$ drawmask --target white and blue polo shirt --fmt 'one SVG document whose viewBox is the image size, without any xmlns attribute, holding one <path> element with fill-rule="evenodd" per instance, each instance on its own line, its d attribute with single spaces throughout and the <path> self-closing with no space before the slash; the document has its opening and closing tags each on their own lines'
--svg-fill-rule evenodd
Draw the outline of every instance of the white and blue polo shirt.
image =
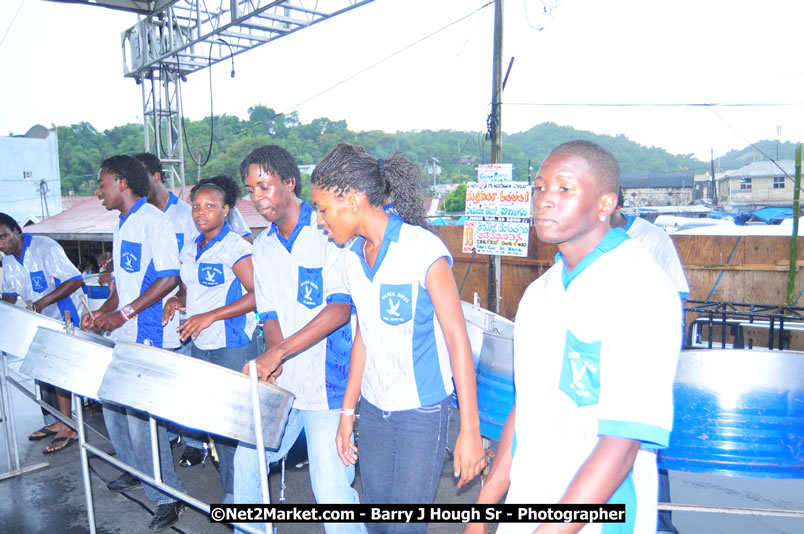
<svg viewBox="0 0 804 534">
<path fill-rule="evenodd" d="M 516 391 L 516 412 L 513 457 L 507 503 L 558 503 L 576 473 L 592 452 L 600 436 L 614 436 L 642 442 L 633 468 L 609 502 L 626 504 L 626 524 L 589 524 L 584 532 L 655 532 L 658 488 L 655 449 L 667 447 L 673 419 L 673 384 L 678 354 L 679 295 L 668 278 L 646 250 L 621 229 L 611 229 L 591 253 L 569 273 L 559 253 L 555 265 L 526 289 L 516 316 L 514 339 L 514 372 Z M 533 532 L 536 524 L 500 524 L 498 533 Z"/>
<path fill-rule="evenodd" d="M 215 237 L 201 250 L 200 246 L 204 234 L 198 235 L 191 246 L 184 247 L 181 254 L 181 278 L 186 287 L 186 312 L 189 317 L 210 311 L 230 304 L 241 298 L 247 292 L 233 271 L 234 266 L 242 260 L 251 256 L 252 245 L 230 230 L 228 223 L 224 223 L 223 227 Z M 202 350 L 211 350 L 226 347 L 238 347 L 248 344 L 256 326 L 256 320 L 252 312 L 227 319 L 216 321 L 199 333 L 193 343 Z"/>
<path fill-rule="evenodd" d="M 163 211 L 169 218 L 173 226 L 176 237 L 179 253 L 183 250 L 185 244 L 192 243 L 199 234 L 192 217 L 192 208 L 188 203 L 180 199 L 172 192 L 171 192 L 167 203 Z"/>
<path fill-rule="evenodd" d="M 453 263 L 448 249 L 436 235 L 420 227 L 405 223 L 398 215 L 391 213 L 373 269 L 366 263 L 362 252 L 364 240 L 361 236 L 352 243 L 345 270 L 345 284 L 355 304 L 366 356 L 361 392 L 366 400 L 384 411 L 408 410 L 441 402 L 453 391 L 451 365 L 443 334 L 426 287 L 427 274 L 431 266 L 442 257 Z"/>
<path fill-rule="evenodd" d="M 285 339 L 302 329 L 330 302 L 353 303 L 343 284 L 344 258 L 349 251 L 332 243 L 317 226 L 315 213 L 307 202 L 302 202 L 297 224 L 288 239 L 283 238 L 274 223 L 261 233 L 254 242 L 253 257 L 257 309 L 262 320 L 277 320 Z M 325 410 L 341 408 L 349 367 L 353 336 L 353 327 L 350 321 L 316 344 L 283 362 L 283 370 L 277 379 L 277 385 L 295 394 L 294 408 L 305 410 Z"/>
<path fill-rule="evenodd" d="M 63 249 L 57 242 L 47 237 L 22 233 L 23 241 L 20 259 L 13 255 L 6 255 L 3 262 L 2 294 L 20 298 L 27 302 L 35 302 L 52 292 L 64 282 L 83 279 L 76 267 L 70 262 Z M 76 326 L 80 325 L 81 315 L 87 312 L 80 300 L 81 290 L 80 288 L 67 297 L 44 308 L 41 313 L 46 316 L 59 320 L 64 320 L 65 312 L 69 312 L 71 320 Z"/>
<path fill-rule="evenodd" d="M 659 265 L 671 279 L 681 299 L 689 299 L 689 287 L 676 249 L 672 240 L 665 231 L 646 220 L 635 216 L 623 214 L 627 222 L 623 228 L 631 238 L 641 243 L 652 255 Z"/>
<path fill-rule="evenodd" d="M 148 203 L 146 197 L 141 197 L 124 218 L 121 214 L 119 224 L 114 231 L 113 253 L 114 257 L 114 278 L 118 295 L 119 310 L 140 296 L 159 278 L 180 275 L 177 241 L 173 227 L 167 215 Z M 144 310 L 112 332 L 112 340 L 142 343 L 148 340 L 156 347 L 170 349 L 179 347 L 179 338 L 174 326 L 162 326 L 163 299 Z"/>
</svg>

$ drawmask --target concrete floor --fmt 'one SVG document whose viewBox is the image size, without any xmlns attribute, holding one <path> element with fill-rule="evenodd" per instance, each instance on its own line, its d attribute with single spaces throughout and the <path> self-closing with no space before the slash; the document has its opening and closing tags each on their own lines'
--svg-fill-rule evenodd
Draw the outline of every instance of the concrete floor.
<svg viewBox="0 0 804 534">
<path fill-rule="evenodd" d="M 11 387 L 21 464 L 27 466 L 44 461 L 50 463 L 47 467 L 0 481 L 0 534 L 39 533 L 77 534 L 88 532 L 85 498 L 77 444 L 57 454 L 45 456 L 40 453 L 48 441 L 29 442 L 26 436 L 43 424 L 38 406 Z M 670 476 L 673 501 L 678 503 L 804 510 L 804 480 L 779 480 L 716 476 L 673 471 Z M 90 460 L 97 533 L 122 534 L 146 532 L 153 508 L 141 489 L 113 494 L 105 488 L 105 483 L 119 475 L 119 471 L 96 456 Z M 746 534 L 765 533 L 790 534 L 804 532 L 804 520 L 755 517 L 694 512 L 675 512 L 674 523 L 680 533 L 715 533 Z M 205 502 L 219 502 L 221 493 L 217 470 L 210 464 L 188 468 L 177 467 L 182 448 L 174 450 L 178 473 L 189 493 Z M 307 466 L 297 468 L 293 463 L 304 458 L 296 450 L 296 458 L 291 458 L 286 471 L 286 501 L 296 503 L 313 503 Z M 475 480 L 465 488 L 457 489 L 451 473 L 451 462 L 446 462 L 436 498 L 437 503 L 473 503 L 480 489 L 479 481 Z M 187 509 L 172 532 L 215 534 L 232 532 L 231 526 L 210 523 L 206 515 L 194 509 Z M 91 406 L 84 411 L 89 428 L 87 440 L 103 450 L 111 452 L 98 407 Z M 279 533 L 324 533 L 321 524 L 279 524 Z M 461 524 L 430 524 L 428 534 L 456 534 L 462 531 Z M 270 478 L 272 500 L 277 498 L 279 489 L 278 469 L 274 469 Z M 0 441 L 0 474 L 7 472 L 5 439 Z M 457 412 L 449 429 L 452 443 L 457 435 Z M 355 487 L 360 491 L 359 468 Z"/>
</svg>

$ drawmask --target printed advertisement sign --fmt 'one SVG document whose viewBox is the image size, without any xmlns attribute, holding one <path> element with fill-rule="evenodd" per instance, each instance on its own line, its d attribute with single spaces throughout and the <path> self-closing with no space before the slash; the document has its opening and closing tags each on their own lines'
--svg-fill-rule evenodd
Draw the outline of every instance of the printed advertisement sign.
<svg viewBox="0 0 804 534">
<path fill-rule="evenodd" d="M 478 180 L 478 184 L 467 184 L 464 232 L 462 251 L 468 254 L 474 250 L 481 254 L 527 257 L 532 195 L 530 185 L 524 182 L 494 180 Z M 503 167 L 507 165 L 483 165 L 484 170 L 478 169 L 479 176 L 489 167 Z"/>
</svg>

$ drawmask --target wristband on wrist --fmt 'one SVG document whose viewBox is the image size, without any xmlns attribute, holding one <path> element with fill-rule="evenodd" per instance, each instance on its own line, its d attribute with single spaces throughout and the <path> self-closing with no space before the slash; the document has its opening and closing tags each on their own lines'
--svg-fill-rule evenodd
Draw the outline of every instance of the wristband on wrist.
<svg viewBox="0 0 804 534">
<path fill-rule="evenodd" d="M 355 410 L 353 409 L 349 409 L 341 408 L 339 413 L 343 416 L 354 416 L 355 414 Z"/>
<path fill-rule="evenodd" d="M 125 321 L 129 321 L 135 314 L 133 307 L 130 305 L 126 305 L 128 306 L 123 307 L 120 311 L 121 316 L 123 317 Z"/>
</svg>

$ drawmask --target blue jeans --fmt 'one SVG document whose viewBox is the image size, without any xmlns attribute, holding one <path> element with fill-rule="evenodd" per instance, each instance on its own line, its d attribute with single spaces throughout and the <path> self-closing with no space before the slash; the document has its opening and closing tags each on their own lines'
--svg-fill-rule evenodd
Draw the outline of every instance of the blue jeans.
<svg viewBox="0 0 804 534">
<path fill-rule="evenodd" d="M 149 418 L 146 413 L 131 408 L 104 402 L 102 406 L 105 424 L 118 459 L 124 463 L 135 468 L 144 473 L 153 476 L 153 459 L 151 451 L 151 440 Z M 183 486 L 175 472 L 173 458 L 170 448 L 164 421 L 157 419 L 158 450 L 162 480 L 167 486 L 183 492 Z M 161 492 L 151 485 L 143 483 L 143 488 L 148 499 L 158 505 L 171 503 L 177 501 L 173 497 Z"/>
<path fill-rule="evenodd" d="M 255 338 L 249 343 L 240 347 L 228 347 L 207 350 L 199 348 L 193 343 L 192 347 L 192 357 L 240 372 L 245 362 L 257 356 L 257 342 Z M 224 493 L 221 503 L 228 504 L 233 502 L 234 484 L 234 456 L 238 442 L 229 438 L 213 435 L 216 450 L 218 455 L 221 483 Z M 185 440 L 188 446 L 193 446 L 199 448 L 203 446 L 199 438 L 203 438 L 202 432 L 186 429 L 185 434 Z"/>
<path fill-rule="evenodd" d="M 352 485 L 355 474 L 354 465 L 345 466 L 337 454 L 335 439 L 340 420 L 339 409 L 317 411 L 292 409 L 278 450 L 266 450 L 266 460 L 268 464 L 280 461 L 293 446 L 303 427 L 306 437 L 312 488 L 317 504 L 359 504 L 359 498 Z M 262 504 L 261 484 L 258 462 L 258 454 L 254 445 L 241 442 L 237 448 L 234 460 L 235 471 L 234 486 L 235 503 L 254 504 Z M 365 533 L 365 526 L 361 523 L 324 523 L 326 534 L 355 533 Z"/>
<path fill-rule="evenodd" d="M 442 471 L 446 453 L 451 396 L 447 396 L 441 403 L 409 410 L 390 412 L 381 410 L 363 398 L 360 402 L 359 437 L 358 446 L 364 504 L 429 504 L 433 502 Z M 369 533 L 413 532 L 426 533 L 427 523 L 396 524 L 367 523 Z"/>
<path fill-rule="evenodd" d="M 37 380 L 35 381 L 40 387 L 41 400 L 46 403 L 58 409 L 59 408 L 58 397 L 55 387 L 48 383 Z M 44 408 L 41 409 L 45 426 L 48 426 L 58 421 L 57 418 Z"/>
</svg>

